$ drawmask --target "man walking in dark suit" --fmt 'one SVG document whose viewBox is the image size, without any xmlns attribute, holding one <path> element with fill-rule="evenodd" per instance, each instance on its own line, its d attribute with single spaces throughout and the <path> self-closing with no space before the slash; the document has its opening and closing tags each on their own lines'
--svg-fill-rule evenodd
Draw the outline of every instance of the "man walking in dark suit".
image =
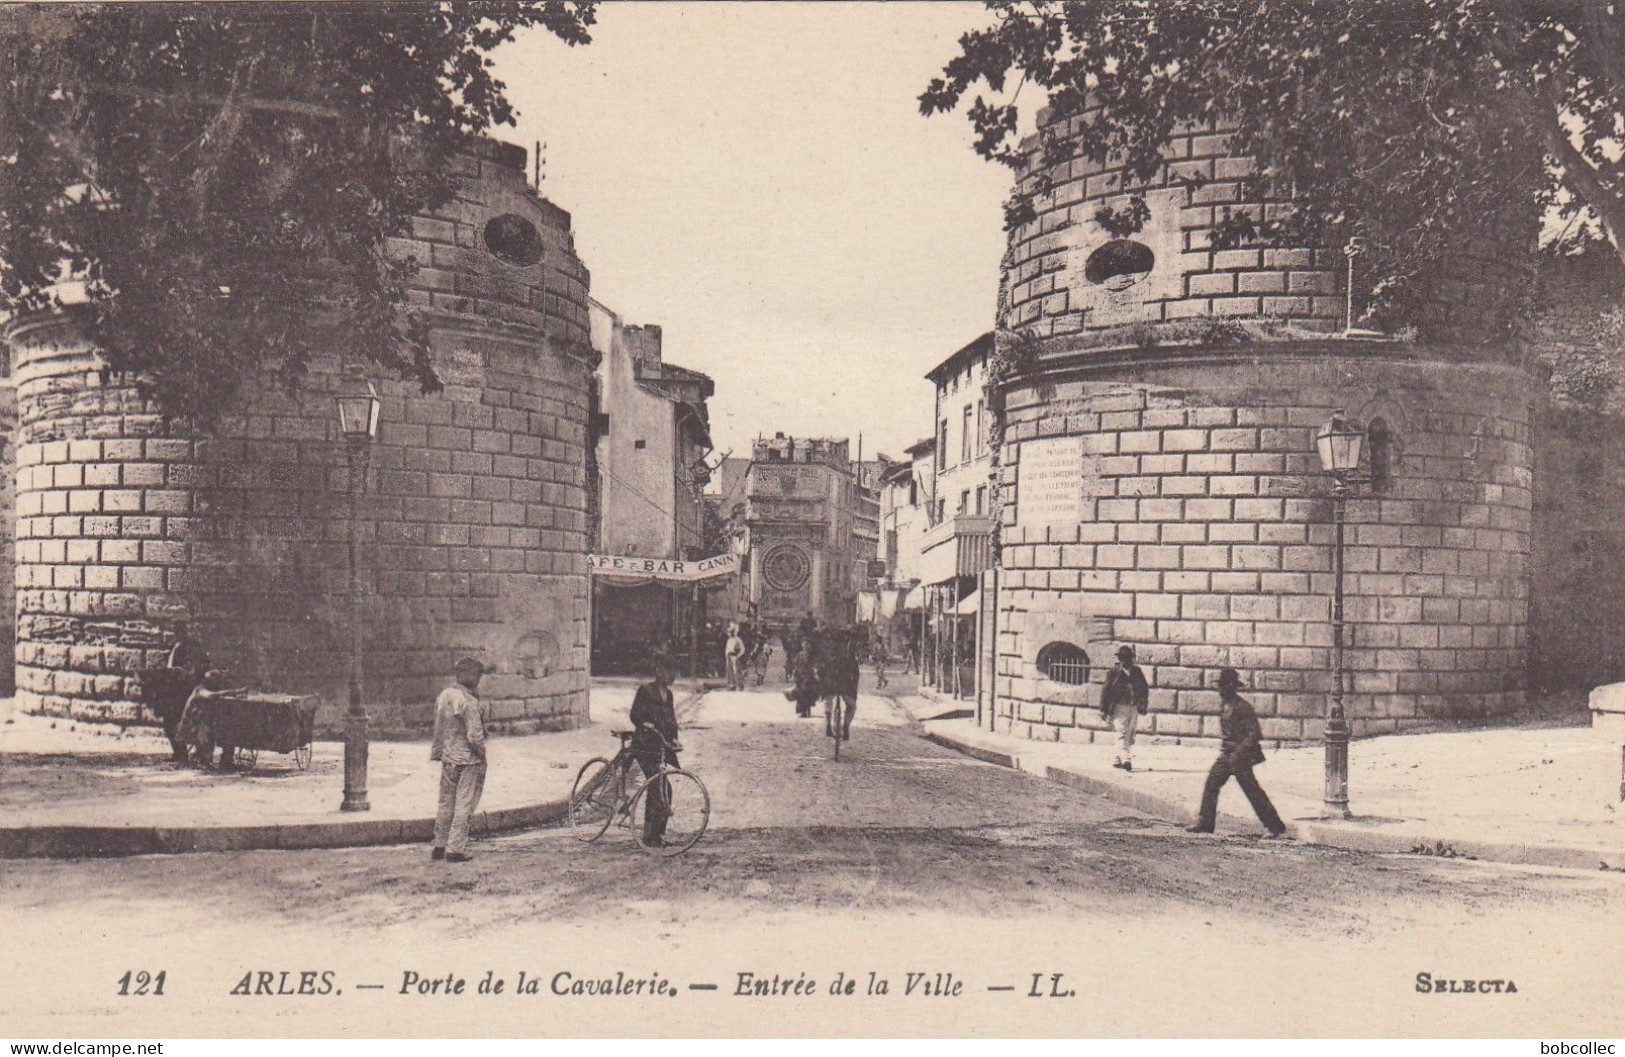
<svg viewBox="0 0 1625 1057">
<path fill-rule="evenodd" d="M 653 662 L 653 681 L 642 684 L 637 690 L 628 716 L 638 734 L 633 741 L 634 752 L 640 769 L 646 777 L 653 777 L 658 771 L 663 759 L 673 767 L 678 766 L 679 732 L 672 691 L 677 672 L 676 663 L 669 655 L 657 654 Z M 644 843 L 651 846 L 661 845 L 670 813 L 669 790 L 663 780 L 650 789 L 644 823 Z"/>
<path fill-rule="evenodd" d="M 1218 797 L 1224 785 L 1233 775 L 1271 837 L 1282 837 L 1286 832 L 1286 827 L 1253 773 L 1253 767 L 1264 761 L 1259 720 L 1249 702 L 1239 696 L 1240 679 L 1235 669 L 1227 667 L 1220 670 L 1217 687 L 1221 696 L 1221 752 L 1209 771 L 1205 783 L 1197 822 L 1188 828 L 1190 832 L 1211 833 L 1215 830 Z"/>
</svg>

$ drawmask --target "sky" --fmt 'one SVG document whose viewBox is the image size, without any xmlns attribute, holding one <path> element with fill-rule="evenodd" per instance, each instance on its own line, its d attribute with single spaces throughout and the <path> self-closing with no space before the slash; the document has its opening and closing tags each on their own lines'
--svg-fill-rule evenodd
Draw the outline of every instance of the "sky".
<svg viewBox="0 0 1625 1057">
<path fill-rule="evenodd" d="M 573 50 L 542 31 L 520 36 L 493 56 L 520 119 L 495 135 L 527 147 L 545 141 L 543 194 L 572 214 L 577 250 L 591 273 L 591 293 L 628 323 L 662 325 L 666 360 L 711 374 L 717 386 L 710 407 L 716 448 L 744 456 L 758 434 L 863 438 L 864 453 L 902 457 L 905 446 L 932 434 L 932 390 L 923 373 L 993 325 L 1009 173 L 974 154 L 971 127 L 961 114 L 921 117 L 916 97 L 956 52 L 957 35 L 989 20 L 980 3 L 614 3 L 600 6 L 591 44 Z"/>
</svg>

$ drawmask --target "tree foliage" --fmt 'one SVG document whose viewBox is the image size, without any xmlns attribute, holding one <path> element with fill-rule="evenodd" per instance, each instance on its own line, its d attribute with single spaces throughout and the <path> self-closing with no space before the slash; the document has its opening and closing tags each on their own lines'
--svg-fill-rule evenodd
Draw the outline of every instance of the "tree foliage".
<svg viewBox="0 0 1625 1057">
<path fill-rule="evenodd" d="M 587 43 L 595 14 L 590 0 L 503 3 L 128 4 L 10 7 L 0 15 L 0 307 L 17 314 L 61 305 L 64 288 L 80 290 L 111 369 L 132 372 L 165 412 L 207 423 L 257 379 L 297 386 L 321 340 L 315 320 L 343 335 L 344 354 L 382 365 L 433 390 L 438 386 L 421 319 L 402 309 L 410 264 L 388 258 L 383 241 L 451 197 L 453 156 L 467 139 L 515 117 L 487 54 L 524 27 L 539 26 L 571 44 Z"/>
<path fill-rule="evenodd" d="M 1117 235 L 1135 231 L 1145 220 L 1144 187 L 1161 173 L 1170 137 L 1189 126 L 1232 128 L 1231 148 L 1258 163 L 1250 191 L 1261 198 L 1289 198 L 1295 206 L 1269 212 L 1235 208 L 1219 218 L 1212 233 L 1220 245 L 1254 241 L 1335 246 L 1352 236 L 1364 238 L 1381 277 L 1378 302 L 1403 320 L 1449 253 L 1460 251 L 1464 234 L 1532 234 L 1544 215 L 1574 218 L 1587 208 L 1625 260 L 1625 0 L 1097 0 L 1015 2 L 989 0 L 993 24 L 962 36 L 959 51 L 919 99 L 925 115 L 951 110 L 982 86 L 967 108 L 979 153 L 1029 174 L 1007 211 L 1012 227 L 1033 217 L 1033 200 L 1049 189 L 1043 168 L 1078 154 L 1125 167 L 1124 204 L 1095 218 Z M 1027 84 L 1043 91 L 1056 122 L 1088 114 L 1083 130 L 1070 140 L 1049 134 L 1032 166 L 1019 138 L 1018 96 Z"/>
</svg>

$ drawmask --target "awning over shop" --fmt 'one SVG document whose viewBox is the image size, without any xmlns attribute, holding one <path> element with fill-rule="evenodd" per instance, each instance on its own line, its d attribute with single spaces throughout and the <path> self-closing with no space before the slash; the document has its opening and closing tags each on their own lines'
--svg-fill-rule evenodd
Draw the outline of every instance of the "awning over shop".
<svg viewBox="0 0 1625 1057">
<path fill-rule="evenodd" d="M 903 601 L 902 608 L 906 611 L 922 611 L 925 607 L 925 585 L 918 585 L 908 591 Z"/>
<path fill-rule="evenodd" d="M 979 613 L 981 596 L 981 590 L 973 590 L 953 608 L 953 614 L 960 616 L 967 616 Z"/>
</svg>

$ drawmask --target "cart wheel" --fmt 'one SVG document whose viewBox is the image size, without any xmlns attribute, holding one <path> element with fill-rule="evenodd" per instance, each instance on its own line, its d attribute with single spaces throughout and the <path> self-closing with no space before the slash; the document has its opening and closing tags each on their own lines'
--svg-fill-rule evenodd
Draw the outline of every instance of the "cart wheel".
<svg viewBox="0 0 1625 1057">
<path fill-rule="evenodd" d="M 241 772 L 252 771 L 257 761 L 257 749 L 237 748 L 235 756 L 235 765 L 237 770 Z"/>
<path fill-rule="evenodd" d="M 292 754 L 296 765 L 299 770 L 308 770 L 312 759 L 312 744 L 307 742 L 295 748 Z"/>
</svg>

